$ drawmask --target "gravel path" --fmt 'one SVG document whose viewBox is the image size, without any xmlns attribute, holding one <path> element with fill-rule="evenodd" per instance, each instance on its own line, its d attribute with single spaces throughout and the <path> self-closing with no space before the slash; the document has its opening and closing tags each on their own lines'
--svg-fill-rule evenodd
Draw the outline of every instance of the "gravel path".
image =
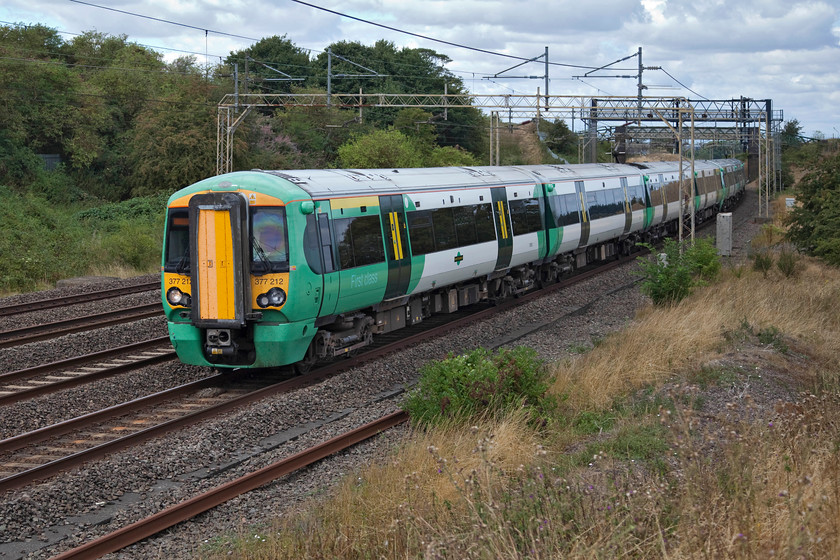
<svg viewBox="0 0 840 560">
<path fill-rule="evenodd" d="M 414 381 L 421 363 L 480 346 L 496 346 L 533 322 L 553 322 L 538 332 L 514 340 L 513 346 L 526 345 L 535 348 L 543 359 L 554 362 L 626 325 L 646 300 L 633 285 L 635 264 L 627 265 L 435 341 L 428 342 L 339 375 L 316 386 L 266 400 L 254 406 L 112 456 L 41 484 L 3 495 L 0 505 L 0 558 L 45 558 L 149 515 L 210 488 L 399 408 L 402 388 Z M 282 513 L 313 494 L 336 483 L 344 476 L 375 458 L 385 456 L 406 432 L 402 427 L 232 501 L 200 517 L 115 554 L 111 558 L 191 558 L 200 544 L 222 533 L 236 531 Z M 39 403 L 3 408 L 3 431 L 15 432 L 102 407 L 104 403 L 208 374 L 205 368 L 166 364 L 88 388 L 81 388 L 41 398 Z M 743 218 L 754 215 L 757 201 L 752 191 L 736 212 L 736 239 L 749 239 L 761 227 Z M 67 343 L 66 353 L 98 345 L 84 333 Z M 33 349 L 23 347 L 1 365 L 14 370 L 24 366 L 7 362 L 26 361 Z M 150 319 L 144 330 L 166 329 L 157 319 Z M 115 336 L 132 337 L 131 328 Z M 740 259 L 745 245 L 735 244 Z M 55 347 L 43 355 L 55 355 Z"/>
</svg>

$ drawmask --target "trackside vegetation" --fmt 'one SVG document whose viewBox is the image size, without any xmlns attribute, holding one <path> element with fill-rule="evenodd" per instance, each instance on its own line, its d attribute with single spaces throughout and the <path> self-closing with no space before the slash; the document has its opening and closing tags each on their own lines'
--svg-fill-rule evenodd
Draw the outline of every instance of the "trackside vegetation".
<svg viewBox="0 0 840 560">
<path fill-rule="evenodd" d="M 790 211 L 788 223 L 788 238 L 799 250 L 822 259 L 831 265 L 840 266 L 840 144 L 836 142 L 830 144 L 830 152 L 824 156 L 823 161 L 801 179 L 797 186 L 796 195 L 797 204 Z"/>
<path fill-rule="evenodd" d="M 242 51 L 233 52 L 218 64 L 202 65 L 192 55 L 165 62 L 161 54 L 122 35 L 114 36 L 91 30 L 66 40 L 57 30 L 42 25 L 4 24 L 0 26 L 0 98 L 0 190 L 5 198 L 0 211 L 5 236 L 0 242 L 0 294 L 49 288 L 60 278 L 92 274 L 135 275 L 152 271 L 158 264 L 151 247 L 160 245 L 160 225 L 128 200 L 140 198 L 139 205 L 156 204 L 174 191 L 216 174 L 217 105 L 224 95 L 235 92 L 234 67 L 239 69 L 241 93 L 326 93 L 328 61 L 325 52 L 314 57 L 285 37 L 266 37 Z M 478 109 L 366 108 L 361 116 L 357 110 L 332 107 L 292 107 L 251 111 L 242 121 L 232 142 L 232 169 L 294 169 L 348 167 L 474 166 L 489 163 L 488 120 Z M 378 77 L 335 79 L 331 87 L 334 94 L 356 94 L 360 91 L 421 94 L 460 93 L 467 90 L 462 80 L 444 68 L 449 58 L 429 49 L 400 48 L 385 40 L 368 45 L 340 40 L 323 49 L 377 71 Z M 561 122 L 542 121 L 546 144 L 568 161 L 576 161 L 577 140 Z M 501 157 L 509 165 L 555 161 L 547 152 L 522 155 L 514 142 L 503 142 Z M 352 64 L 336 57 L 331 71 L 355 73 Z M 302 80 L 293 83 L 271 81 L 279 70 Z M 159 204 L 154 211 L 162 217 L 165 205 Z"/>
<path fill-rule="evenodd" d="M 518 409 L 525 411 L 530 422 L 540 425 L 547 423 L 555 408 L 554 397 L 548 394 L 549 380 L 547 365 L 539 359 L 533 349 L 520 347 L 512 350 L 503 349 L 493 354 L 481 347 L 461 356 L 450 355 L 446 360 L 428 363 L 422 368 L 418 387 L 409 393 L 404 408 L 416 423 L 427 425 L 439 425 L 451 420 L 468 420 L 479 415 L 502 416 Z"/>
<path fill-rule="evenodd" d="M 58 279 L 93 274 L 116 276 L 126 276 L 152 272 L 159 268 L 164 214 L 159 210 L 165 206 L 165 198 L 159 195 L 132 199 L 128 201 L 91 206 L 83 200 L 56 204 L 43 192 L 20 193 L 7 187 L 0 187 L 0 196 L 5 201 L 0 207 L 0 219 L 5 233 L 0 238 L 0 288 L 0 292 L 31 291 L 52 287 Z"/>
<path fill-rule="evenodd" d="M 587 353 L 573 353 L 547 369 L 548 394 L 556 398 L 549 423 L 536 425 L 528 408 L 507 406 L 490 413 L 467 401 L 467 411 L 455 415 L 453 398 L 433 423 L 415 421 L 401 446 L 386 461 L 356 471 L 325 496 L 312 498 L 309 504 L 283 512 L 282 517 L 217 537 L 197 552 L 200 558 L 591 558 L 694 558 L 837 557 L 840 549 L 840 335 L 836 309 L 840 285 L 840 270 L 800 255 L 797 275 L 788 277 L 776 265 L 763 274 L 746 261 L 725 266 L 714 280 L 671 305 L 644 307 L 624 330 L 609 335 Z M 432 378 L 456 364 L 483 371 L 496 355 L 481 351 L 450 359 L 424 370 Z"/>
<path fill-rule="evenodd" d="M 651 250 L 652 256 L 639 258 L 639 274 L 642 278 L 641 290 L 657 305 L 665 305 L 677 303 L 689 295 L 695 287 L 704 285 L 716 278 L 720 271 L 721 264 L 714 245 L 710 240 L 698 239 L 693 243 L 685 240 L 682 244 L 672 238 L 666 238 L 662 250 L 647 244 L 643 244 Z"/>
</svg>

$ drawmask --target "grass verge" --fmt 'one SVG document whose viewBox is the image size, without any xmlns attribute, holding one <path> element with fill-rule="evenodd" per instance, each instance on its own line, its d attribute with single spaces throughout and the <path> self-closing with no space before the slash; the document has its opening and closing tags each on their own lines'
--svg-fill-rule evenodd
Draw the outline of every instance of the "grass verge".
<svg viewBox="0 0 840 560">
<path fill-rule="evenodd" d="M 523 410 L 451 423 L 427 430 L 414 429 L 388 462 L 362 469 L 325 495 L 256 527 L 244 524 L 240 533 L 223 535 L 199 551 L 202 558 L 671 558 L 840 557 L 840 313 L 840 272 L 803 258 L 792 277 L 773 267 L 765 274 L 750 267 L 724 270 L 718 283 L 700 289 L 675 306 L 643 309 L 627 329 L 609 336 L 593 350 L 555 365 L 551 390 L 559 404 L 549 428 L 533 426 Z"/>
</svg>

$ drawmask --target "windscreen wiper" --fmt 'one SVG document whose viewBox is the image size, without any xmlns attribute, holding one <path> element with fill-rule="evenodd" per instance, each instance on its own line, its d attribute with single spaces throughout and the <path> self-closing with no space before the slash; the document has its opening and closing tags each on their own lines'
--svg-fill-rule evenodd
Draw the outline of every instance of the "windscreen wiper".
<svg viewBox="0 0 840 560">
<path fill-rule="evenodd" d="M 271 262 L 258 242 L 253 236 L 251 240 L 253 246 L 256 253 L 263 265 L 265 273 L 271 272 L 272 268 Z"/>
</svg>

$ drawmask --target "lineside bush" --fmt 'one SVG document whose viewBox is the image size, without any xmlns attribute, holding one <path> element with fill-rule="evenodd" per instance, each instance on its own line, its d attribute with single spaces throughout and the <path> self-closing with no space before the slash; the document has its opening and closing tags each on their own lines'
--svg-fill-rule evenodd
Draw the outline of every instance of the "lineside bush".
<svg viewBox="0 0 840 560">
<path fill-rule="evenodd" d="M 427 364 L 421 369 L 421 376 L 417 388 L 410 392 L 404 405 L 412 420 L 420 424 L 436 425 L 445 420 L 466 420 L 480 414 L 505 412 L 518 407 L 526 407 L 531 414 L 531 421 L 542 423 L 554 406 L 553 397 L 547 395 L 549 380 L 546 365 L 531 348 L 520 347 L 513 350 L 502 349 L 496 355 L 481 347 L 468 354 L 457 356 L 450 354 L 447 359 Z"/>
<path fill-rule="evenodd" d="M 697 240 L 692 244 L 686 242 L 682 244 L 670 238 L 665 240 L 663 248 L 658 254 L 655 248 L 647 245 L 654 254 L 652 258 L 639 258 L 640 269 L 639 275 L 643 277 L 641 288 L 642 292 L 649 296 L 656 305 L 669 305 L 679 302 L 690 294 L 694 287 L 703 285 L 715 279 L 720 272 L 721 264 L 714 245 L 709 241 L 703 239 Z"/>
</svg>

